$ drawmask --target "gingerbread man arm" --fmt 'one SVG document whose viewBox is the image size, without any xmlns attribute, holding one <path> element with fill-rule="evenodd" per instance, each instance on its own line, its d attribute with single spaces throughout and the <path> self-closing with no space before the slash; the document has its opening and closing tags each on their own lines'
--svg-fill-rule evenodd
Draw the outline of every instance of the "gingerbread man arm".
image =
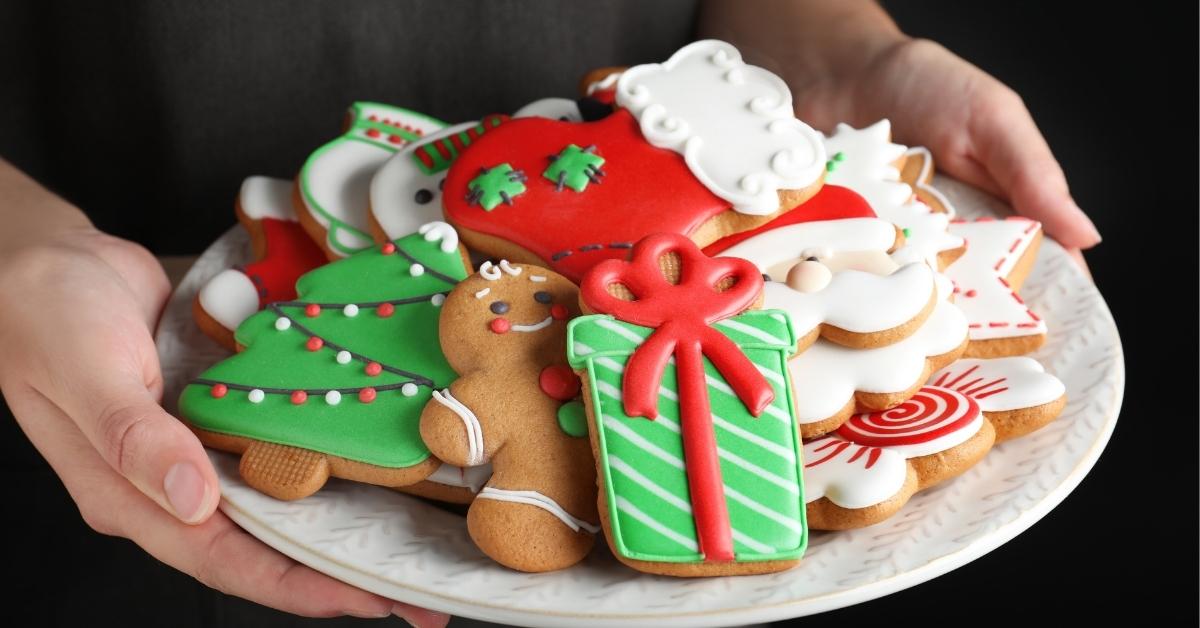
<svg viewBox="0 0 1200 628">
<path fill-rule="evenodd" d="M 465 467 L 484 464 L 489 458 L 485 450 L 481 420 L 476 411 L 467 405 L 473 396 L 464 392 L 467 388 L 465 378 L 459 378 L 448 388 L 434 391 L 432 397 L 423 410 L 420 423 L 421 436 L 432 454 L 448 464 Z"/>
</svg>

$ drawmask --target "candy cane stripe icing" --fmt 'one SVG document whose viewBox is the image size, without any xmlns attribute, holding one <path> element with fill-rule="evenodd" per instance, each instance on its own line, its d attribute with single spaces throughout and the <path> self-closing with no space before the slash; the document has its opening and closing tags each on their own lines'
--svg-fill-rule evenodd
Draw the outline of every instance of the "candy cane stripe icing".
<svg viewBox="0 0 1200 628">
<path fill-rule="evenodd" d="M 837 506 L 851 509 L 868 507 L 884 501 L 897 494 L 903 488 L 908 470 L 908 464 L 903 456 L 888 449 L 853 443 L 834 436 L 827 436 L 804 444 L 804 464 L 805 502 L 810 503 L 826 497 Z"/>
<path fill-rule="evenodd" d="M 907 401 L 889 410 L 858 414 L 836 430 L 839 437 L 860 445 L 885 448 L 910 458 L 942 452 L 967 441 L 979 431 L 984 420 L 977 401 L 957 390 L 926 385 Z"/>
</svg>

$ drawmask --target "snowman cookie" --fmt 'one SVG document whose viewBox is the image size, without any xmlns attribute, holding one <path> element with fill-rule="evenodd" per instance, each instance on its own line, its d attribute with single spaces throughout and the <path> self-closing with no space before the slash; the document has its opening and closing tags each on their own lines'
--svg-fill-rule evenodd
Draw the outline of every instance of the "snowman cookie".
<svg viewBox="0 0 1200 628">
<path fill-rule="evenodd" d="M 468 531 L 480 550 L 498 562 L 520 571 L 537 572 L 568 568 L 590 552 L 599 523 L 596 507 L 595 470 L 578 395 L 580 383 L 566 362 L 566 324 L 578 311 L 576 286 L 560 275 L 538 267 L 501 261 L 498 265 L 488 262 L 449 293 L 442 307 L 439 330 L 441 349 L 459 378 L 435 392 L 421 414 L 420 433 L 433 455 L 451 464 L 468 468 L 490 463 L 494 473 L 472 503 L 467 516 Z"/>
<path fill-rule="evenodd" d="M 295 299 L 295 282 L 303 274 L 325 263 L 326 259 L 320 247 L 315 244 L 297 220 L 291 202 L 291 181 L 255 176 L 244 180 L 235 203 L 235 213 L 240 224 L 250 235 L 255 261 L 221 271 L 202 286 L 193 303 L 193 315 L 200 329 L 207 335 L 230 350 L 235 350 L 234 332 L 242 321 L 272 302 Z"/>
</svg>

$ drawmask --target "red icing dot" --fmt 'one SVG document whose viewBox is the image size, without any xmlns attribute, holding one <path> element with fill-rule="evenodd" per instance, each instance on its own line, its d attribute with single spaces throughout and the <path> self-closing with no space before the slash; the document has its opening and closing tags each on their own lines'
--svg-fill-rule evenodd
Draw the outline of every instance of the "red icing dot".
<svg viewBox="0 0 1200 628">
<path fill-rule="evenodd" d="M 563 304 L 554 304 L 550 310 L 551 316 L 556 320 L 565 320 L 569 315 L 569 310 Z"/>
<path fill-rule="evenodd" d="M 316 351 L 322 348 L 324 343 L 322 339 L 318 337 L 314 336 L 308 339 L 306 343 L 306 349 L 309 351 Z"/>
<path fill-rule="evenodd" d="M 501 316 L 490 321 L 489 326 L 492 332 L 499 334 L 507 333 L 511 327 L 510 322 Z"/>
<path fill-rule="evenodd" d="M 311 317 L 315 317 L 319 315 L 321 311 L 320 305 L 312 303 L 305 306 L 305 312 L 306 316 Z"/>
<path fill-rule="evenodd" d="M 372 377 L 377 376 L 382 372 L 382 366 L 377 362 L 370 362 L 365 366 L 364 370 L 367 375 Z"/>
<path fill-rule="evenodd" d="M 564 365 L 552 365 L 543 369 L 539 376 L 539 385 L 543 392 L 551 398 L 561 401 L 571 400 L 578 395 L 580 388 L 580 381 L 569 367 Z"/>
<path fill-rule="evenodd" d="M 371 114 L 370 116 L 369 114 L 368 120 L 373 121 L 377 121 L 378 119 L 377 115 L 373 114 Z"/>
<path fill-rule="evenodd" d="M 305 390 L 296 390 L 291 393 L 290 398 L 292 404 L 296 405 L 300 405 L 305 403 L 308 396 Z"/>
<path fill-rule="evenodd" d="M 964 293 L 966 297 L 971 298 L 975 297 L 977 293 L 976 290 L 972 289 L 970 290 L 969 290 Z"/>
<path fill-rule="evenodd" d="M 385 318 L 389 317 L 393 314 L 395 310 L 395 306 L 390 303 L 382 303 L 376 310 L 378 316 Z"/>
<path fill-rule="evenodd" d="M 358 399 L 363 403 L 370 403 L 376 399 L 377 393 L 375 388 L 367 387 L 360 390 L 358 394 Z"/>
<path fill-rule="evenodd" d="M 390 255 L 396 252 L 396 248 L 395 244 L 391 242 L 387 242 L 381 246 L 381 250 L 382 254 L 386 255 Z"/>
<path fill-rule="evenodd" d="M 381 135 L 379 130 L 371 128 L 366 130 L 366 136 L 373 138 L 377 138 Z"/>
<path fill-rule="evenodd" d="M 394 144 L 401 144 L 405 142 L 404 138 L 398 135 L 393 134 L 388 136 L 388 142 Z"/>
<path fill-rule="evenodd" d="M 219 383 L 212 386 L 211 390 L 211 394 L 213 398 L 222 398 L 226 395 L 228 391 L 228 387 L 224 384 Z"/>
</svg>

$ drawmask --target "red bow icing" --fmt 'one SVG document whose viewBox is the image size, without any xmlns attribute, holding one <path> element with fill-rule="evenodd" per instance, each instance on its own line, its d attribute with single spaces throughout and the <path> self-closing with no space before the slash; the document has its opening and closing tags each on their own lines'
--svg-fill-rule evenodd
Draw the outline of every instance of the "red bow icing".
<svg viewBox="0 0 1200 628">
<path fill-rule="evenodd" d="M 700 551 L 707 561 L 734 561 L 732 534 L 725 500 L 703 358 L 707 358 L 753 416 L 759 416 L 774 399 L 774 391 L 764 377 L 734 342 L 710 325 L 748 309 L 762 289 L 763 279 L 754 264 L 739 258 L 707 258 L 689 238 L 675 234 L 658 234 L 646 237 L 633 248 L 631 261 L 607 260 L 593 268 L 582 280 L 581 295 L 590 309 L 632 324 L 654 328 L 653 333 L 630 355 L 622 379 L 625 414 L 656 419 L 660 384 L 670 357 L 675 356 L 684 455 Z M 679 284 L 671 284 L 663 275 L 658 261 L 668 253 L 678 254 L 681 268 Z M 609 294 L 609 286 L 622 284 L 634 294 L 635 301 L 624 301 Z M 734 285 L 721 293 L 716 284 L 733 277 Z"/>
</svg>

